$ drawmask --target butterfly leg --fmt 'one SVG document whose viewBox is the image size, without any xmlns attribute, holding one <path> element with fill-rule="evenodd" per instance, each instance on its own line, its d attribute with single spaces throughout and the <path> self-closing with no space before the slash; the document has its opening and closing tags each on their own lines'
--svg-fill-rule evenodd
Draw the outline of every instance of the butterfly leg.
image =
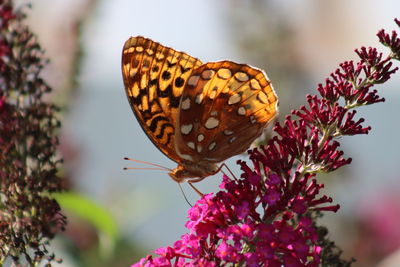
<svg viewBox="0 0 400 267">
<path fill-rule="evenodd" d="M 199 191 L 193 184 L 191 181 L 188 181 L 188 183 L 200 197 L 202 197 L 205 195 Z"/>
<path fill-rule="evenodd" d="M 218 172 L 221 171 L 223 174 L 227 176 L 226 173 L 221 169 L 224 167 L 226 168 L 234 179 L 238 179 L 236 177 L 230 169 L 225 163 L 222 163 L 218 169 L 217 173 Z"/>
<path fill-rule="evenodd" d="M 199 191 L 193 184 L 201 181 L 205 178 L 207 177 L 207 176 L 205 177 L 199 177 L 195 179 L 191 179 L 188 183 L 200 197 L 202 197 L 205 195 Z M 222 163 L 219 167 L 215 173 L 215 174 L 221 171 L 223 174 L 229 177 L 222 169 L 224 167 L 225 167 L 233 178 L 236 179 L 236 177 L 230 169 L 225 163 Z"/>
</svg>

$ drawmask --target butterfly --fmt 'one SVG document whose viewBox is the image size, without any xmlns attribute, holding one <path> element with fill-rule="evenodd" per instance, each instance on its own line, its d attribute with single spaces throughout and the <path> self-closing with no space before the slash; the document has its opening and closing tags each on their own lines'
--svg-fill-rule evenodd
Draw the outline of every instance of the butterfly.
<svg viewBox="0 0 400 267">
<path fill-rule="evenodd" d="M 264 128 L 274 119 L 278 111 L 278 98 L 267 76 L 263 71 L 245 64 L 239 64 L 228 60 L 223 61 L 203 63 L 198 59 L 187 54 L 162 45 L 145 37 L 137 36 L 129 39 L 125 42 L 122 53 L 122 71 L 126 94 L 132 109 L 143 130 L 158 149 L 179 165 L 168 174 L 172 179 L 179 183 L 186 181 L 192 183 L 200 181 L 207 177 L 220 171 L 219 163 L 248 149 L 252 142 L 261 135 Z"/>
</svg>

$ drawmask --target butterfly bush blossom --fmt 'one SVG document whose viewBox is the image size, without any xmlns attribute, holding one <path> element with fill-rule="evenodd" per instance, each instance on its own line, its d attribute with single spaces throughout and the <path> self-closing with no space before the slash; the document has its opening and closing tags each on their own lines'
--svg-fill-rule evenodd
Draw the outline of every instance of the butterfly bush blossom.
<svg viewBox="0 0 400 267">
<path fill-rule="evenodd" d="M 65 218 L 61 213 L 59 204 L 51 197 L 49 193 L 62 191 L 61 180 L 57 174 L 60 160 L 56 153 L 58 140 L 55 134 L 61 125 L 54 114 L 58 109 L 53 105 L 45 102 L 44 97 L 52 90 L 39 75 L 45 64 L 42 51 L 33 34 L 22 22 L 25 17 L 21 9 L 14 9 L 12 0 L 0 0 L 0 207 L 0 265 L 15 266 L 37 266 L 41 263 L 48 264 L 55 259 L 55 255 L 48 251 L 49 242 L 65 224 Z"/>
<path fill-rule="evenodd" d="M 390 55 L 385 57 L 374 48 L 363 47 L 355 51 L 360 58 L 358 62 L 346 61 L 321 84 L 317 88 L 319 95 L 307 95 L 307 104 L 292 112 L 292 116 L 287 116 L 283 124 L 277 123 L 274 128 L 275 135 L 267 144 L 248 151 L 250 163 L 239 160 L 242 172 L 240 178 L 224 176 L 218 193 L 204 195 L 188 212 L 188 222 L 184 225 L 190 230 L 171 246 L 159 248 L 153 252 L 159 256 L 148 255 L 132 266 L 222 266 L 226 265 L 245 266 L 317 266 L 327 264 L 334 266 L 349 266 L 351 262 L 340 259 L 341 251 L 334 244 L 326 238 L 327 230 L 316 224 L 316 220 L 325 211 L 336 212 L 340 206 L 332 203 L 332 198 L 319 194 L 324 185 L 316 180 L 317 173 L 330 172 L 351 163 L 351 158 L 345 158 L 337 138 L 349 135 L 368 134 L 371 128 L 363 125 L 364 119 L 356 119 L 354 108 L 385 101 L 371 87 L 386 82 L 397 70 L 391 61 L 400 59 L 400 40 L 394 30 L 390 35 L 383 30 L 378 33 L 379 41 L 391 49 Z M 400 20 L 395 20 L 396 24 L 400 27 Z"/>
</svg>

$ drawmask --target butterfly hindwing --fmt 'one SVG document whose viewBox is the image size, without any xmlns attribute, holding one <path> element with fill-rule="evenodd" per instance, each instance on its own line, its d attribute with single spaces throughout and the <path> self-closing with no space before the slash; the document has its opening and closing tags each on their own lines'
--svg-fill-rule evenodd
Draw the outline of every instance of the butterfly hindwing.
<svg viewBox="0 0 400 267">
<path fill-rule="evenodd" d="M 262 71 L 243 64 L 239 64 L 229 61 L 207 63 L 194 70 L 186 85 L 182 95 L 178 124 L 180 128 L 176 130 L 176 149 L 180 156 L 191 157 L 193 161 L 206 160 L 212 162 L 219 162 L 240 153 L 244 152 L 261 133 L 264 128 L 277 114 L 277 97 L 267 77 Z"/>
</svg>

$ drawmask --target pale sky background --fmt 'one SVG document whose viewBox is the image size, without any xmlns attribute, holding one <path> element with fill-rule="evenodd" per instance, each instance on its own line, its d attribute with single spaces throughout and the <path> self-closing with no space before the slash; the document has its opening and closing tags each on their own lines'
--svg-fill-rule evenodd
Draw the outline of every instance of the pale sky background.
<svg viewBox="0 0 400 267">
<path fill-rule="evenodd" d="M 171 244 L 187 231 L 184 227 L 188 205 L 184 200 L 178 187 L 163 171 L 122 171 L 123 166 L 144 167 L 123 161 L 122 157 L 127 156 L 160 164 L 172 168 L 176 166 L 157 149 L 142 131 L 132 112 L 125 95 L 120 67 L 122 45 L 131 36 L 142 35 L 199 58 L 204 62 L 225 59 L 252 64 L 232 43 L 232 33 L 242 36 L 233 29 L 226 30 L 230 26 L 228 14 L 224 10 L 230 4 L 244 1 L 193 1 L 183 0 L 157 1 L 115 0 L 101 2 L 83 28 L 83 42 L 84 56 L 82 61 L 79 91 L 70 107 L 70 113 L 63 124 L 63 133 L 81 149 L 80 166 L 74 178 L 79 186 L 79 191 L 108 208 L 117 219 L 123 233 L 144 244 L 151 250 Z M 301 55 L 313 89 L 321 82 L 344 60 L 355 58 L 353 50 L 363 45 L 377 46 L 376 32 L 381 28 L 395 29 L 393 18 L 400 17 L 400 2 L 395 0 L 376 1 L 372 0 L 344 1 L 302 1 L 277 0 L 272 2 L 273 9 L 295 25 L 298 51 Z M 399 180 L 398 166 L 400 143 L 398 138 L 399 129 L 400 80 L 399 75 L 383 86 L 382 94 L 386 99 L 385 103 L 359 109 L 359 115 L 367 119 L 367 123 L 374 128 L 368 136 L 349 137 L 342 140 L 346 155 L 353 157 L 353 164 L 345 168 L 348 178 L 332 185 L 336 203 L 340 203 L 344 214 L 352 212 L 353 205 L 370 191 L 374 191 L 389 180 Z M 39 33 L 43 31 L 49 35 L 47 39 L 43 37 L 43 44 L 46 48 L 46 40 L 51 40 L 50 30 L 42 30 L 53 26 L 51 20 L 57 21 L 63 13 L 74 12 L 81 1 L 57 1 L 36 0 L 30 20 Z M 216 191 L 221 178 L 217 175 L 206 179 L 197 186 L 203 192 Z M 238 157 L 226 161 L 231 169 L 239 173 L 235 163 Z M 198 197 L 185 185 L 186 193 L 193 203 Z M 277 92 L 285 89 L 274 83 Z M 295 98 L 305 99 L 305 95 L 292 95 Z M 266 63 L 269 69 L 273 69 L 275 65 Z M 315 13 L 316 8 L 324 12 Z M 250 28 L 253 21 L 247 21 Z M 270 76 L 273 84 L 275 78 Z"/>
</svg>

